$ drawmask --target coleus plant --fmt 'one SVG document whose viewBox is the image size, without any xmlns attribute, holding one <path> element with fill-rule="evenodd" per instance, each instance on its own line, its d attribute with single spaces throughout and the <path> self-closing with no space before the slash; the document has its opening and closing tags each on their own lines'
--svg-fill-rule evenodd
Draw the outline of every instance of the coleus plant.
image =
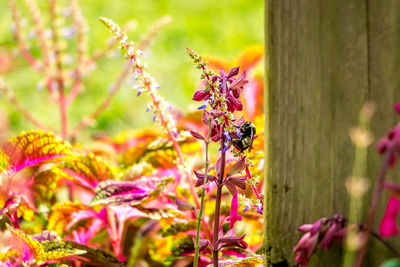
<svg viewBox="0 0 400 267">
<path fill-rule="evenodd" d="M 182 262 L 191 262 L 195 253 L 196 219 L 200 204 L 188 162 L 188 156 L 195 157 L 201 152 L 201 145 L 189 136 L 184 125 L 197 125 L 199 131 L 203 126 L 196 124 L 200 119 L 183 118 L 184 122 L 174 119 L 167 103 L 156 90 L 158 86 L 141 64 L 140 51 L 134 50 L 121 31 L 109 21 L 103 20 L 117 36 L 127 53 L 130 67 L 135 66 L 134 72 L 139 82 L 138 92 L 148 92 L 152 102 L 150 106 L 154 113 L 155 122 L 161 124 L 167 134 L 153 130 L 137 131 L 122 138 L 103 138 L 102 142 L 111 148 L 107 153 L 95 147 L 84 149 L 79 145 L 75 147 L 52 133 L 38 130 L 22 133 L 4 144 L 0 151 L 0 173 L 2 189 L 0 196 L 0 225 L 3 231 L 0 235 L 1 243 L 0 260 L 8 266 L 35 265 L 45 265 L 50 263 L 83 264 L 102 266 L 136 266 L 143 261 L 153 266 Z M 219 202 L 222 209 L 209 212 L 206 208 L 203 219 L 200 215 L 201 235 L 209 241 L 200 240 L 201 246 L 213 243 L 213 250 L 222 251 L 225 255 L 243 257 L 251 254 L 243 250 L 249 243 L 254 252 L 260 245 L 260 239 L 245 242 L 243 234 L 237 236 L 232 226 L 243 217 L 259 226 L 261 217 L 239 215 L 239 204 L 248 214 L 262 212 L 262 205 L 255 178 L 250 176 L 250 163 L 243 150 L 240 154 L 234 147 L 241 138 L 239 129 L 244 121 L 234 119 L 232 112 L 240 107 L 239 95 L 245 76 L 236 70 L 232 77 L 220 75 L 221 79 L 235 91 L 226 106 L 230 111 L 219 113 L 205 112 L 203 118 L 217 124 L 216 131 L 209 139 L 218 139 L 221 144 L 221 154 L 227 155 L 224 165 L 220 159 L 210 171 L 210 179 L 204 179 L 201 185 L 201 174 L 197 173 L 197 186 L 202 186 L 207 193 L 205 200 L 212 203 L 215 186 L 228 188 L 232 195 L 231 208 L 224 199 L 229 195 L 221 190 Z M 214 217 L 223 222 L 225 217 L 229 225 L 208 226 Z M 247 198 L 252 194 L 244 191 L 246 180 L 250 184 L 249 188 L 253 188 L 256 199 Z M 200 265 L 211 263 L 205 249 L 200 259 Z M 262 146 L 256 144 L 258 137 L 254 143 L 254 151 L 260 151 Z M 225 123 L 225 115 L 231 131 L 220 126 Z M 259 258 L 247 258 L 246 262 L 260 262 Z M 237 79 L 237 87 L 232 87 L 233 79 Z M 211 237 L 217 228 L 216 238 Z M 212 183 L 212 174 L 217 178 Z M 4 252 L 3 244 L 8 244 Z M 17 240 L 23 243 L 13 244 Z M 222 176 L 223 181 L 217 185 Z"/>
<path fill-rule="evenodd" d="M 33 191 L 37 182 L 46 184 L 49 190 L 51 183 L 58 183 L 66 180 L 93 192 L 92 206 L 96 204 L 113 202 L 112 200 L 104 201 L 115 196 L 128 195 L 131 200 L 135 199 L 137 204 L 145 204 L 140 200 L 156 198 L 170 178 L 148 179 L 144 181 L 136 181 L 134 187 L 139 192 L 133 191 L 128 182 L 122 183 L 109 181 L 105 186 L 100 182 L 98 188 L 87 181 L 94 178 L 97 182 L 101 179 L 112 178 L 112 176 L 104 177 L 104 173 L 112 173 L 107 164 L 97 156 L 91 155 L 84 157 L 73 151 L 71 146 L 51 133 L 40 131 L 32 131 L 27 133 L 23 133 L 3 145 L 1 154 L 2 166 L 1 173 L 3 188 L 1 196 L 3 204 L 0 214 L 6 217 L 13 227 L 8 226 L 9 230 L 28 244 L 29 250 L 25 250 L 23 257 L 25 263 L 42 263 L 76 255 L 76 253 L 70 253 L 69 247 L 61 246 L 58 238 L 49 236 L 50 248 L 54 247 L 59 254 L 54 254 L 46 244 L 39 243 L 20 230 L 20 215 L 26 220 L 33 220 L 33 212 L 37 212 Z M 80 220 L 95 217 L 104 223 L 99 225 L 99 221 L 92 221 L 85 232 L 77 230 L 72 230 L 72 239 L 85 244 L 104 226 L 109 232 L 115 254 L 122 260 L 123 256 L 119 253 L 121 237 L 123 233 L 125 221 L 135 217 L 148 218 L 145 207 L 141 211 L 131 206 L 123 207 L 112 207 L 108 210 L 104 207 L 98 212 L 85 205 L 76 203 L 65 204 L 52 206 L 52 212 L 48 219 L 48 229 L 57 229 L 61 232 L 69 229 Z M 38 169 L 21 184 L 14 181 L 19 171 L 29 167 L 42 164 L 49 166 L 44 170 Z M 45 181 L 40 177 L 44 174 L 52 179 Z M 115 229 L 117 219 L 119 228 Z M 104 187 L 108 193 L 104 195 Z M 60 216 L 64 221 L 59 222 Z M 87 253 L 83 251 L 79 255 Z M 137 189 L 140 183 L 141 188 Z"/>
</svg>

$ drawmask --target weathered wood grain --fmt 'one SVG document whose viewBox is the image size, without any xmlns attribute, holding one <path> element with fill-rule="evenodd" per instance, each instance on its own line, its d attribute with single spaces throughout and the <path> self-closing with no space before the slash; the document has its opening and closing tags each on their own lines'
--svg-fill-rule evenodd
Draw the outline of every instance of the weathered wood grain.
<svg viewBox="0 0 400 267">
<path fill-rule="evenodd" d="M 266 0 L 265 7 L 266 59 L 266 73 L 267 79 L 265 96 L 267 139 L 266 149 L 265 214 L 265 236 L 266 254 L 273 263 L 288 261 L 293 265 L 293 256 L 291 252 L 300 235 L 295 231 L 299 225 L 312 222 L 321 217 L 330 217 L 337 213 L 347 214 L 348 206 L 348 198 L 344 184 L 346 178 L 352 173 L 354 149 L 348 136 L 349 129 L 358 123 L 358 115 L 363 103 L 370 99 L 377 103 L 377 113 L 372 122 L 372 130 L 377 137 L 381 136 L 399 119 L 393 111 L 392 104 L 396 101 L 400 101 L 400 1 L 344 0 Z M 334 253 L 320 253 L 310 263 L 314 266 L 337 266 L 341 263 L 339 249 Z M 368 176 L 375 181 L 381 157 L 371 148 L 369 153 Z M 366 266 L 373 266 L 386 254 L 382 253 L 366 259 Z M 365 199 L 364 207 L 369 205 L 369 200 Z"/>
</svg>

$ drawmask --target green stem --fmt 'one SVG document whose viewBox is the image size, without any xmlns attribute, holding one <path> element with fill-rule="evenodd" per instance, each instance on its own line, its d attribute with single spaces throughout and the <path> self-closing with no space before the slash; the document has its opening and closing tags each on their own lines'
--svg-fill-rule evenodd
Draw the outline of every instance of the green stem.
<svg viewBox="0 0 400 267">
<path fill-rule="evenodd" d="M 202 192 L 200 205 L 200 209 L 199 214 L 197 220 L 196 238 L 195 245 L 195 250 L 194 267 L 198 267 L 199 247 L 199 239 L 200 235 L 201 223 L 203 217 L 204 203 L 204 199 L 206 187 L 209 163 L 208 154 L 208 145 L 210 141 L 211 127 L 211 116 L 209 119 L 208 126 L 209 126 L 207 139 L 205 141 L 205 154 L 206 158 L 205 163 L 205 172 L 204 183 L 202 188 Z"/>
<path fill-rule="evenodd" d="M 220 208 L 221 204 L 222 190 L 222 184 L 224 175 L 225 165 L 225 153 L 223 148 L 224 148 L 225 137 L 222 134 L 221 141 L 221 160 L 219 168 L 220 170 L 217 186 L 217 192 L 215 209 L 214 218 L 214 223 L 213 244 L 213 263 L 214 267 L 218 267 L 218 250 L 217 246 L 219 230 Z M 225 126 L 224 124 L 223 127 Z"/>
<path fill-rule="evenodd" d="M 195 250 L 194 265 L 192 266 L 196 267 L 198 266 L 199 248 L 199 242 L 200 234 L 201 222 L 203 215 L 204 198 L 205 194 L 206 187 L 204 186 L 203 186 L 201 198 L 201 204 L 199 213 L 197 221 L 196 239 L 195 244 Z M 205 178 L 205 180 L 207 176 L 206 174 Z"/>
</svg>

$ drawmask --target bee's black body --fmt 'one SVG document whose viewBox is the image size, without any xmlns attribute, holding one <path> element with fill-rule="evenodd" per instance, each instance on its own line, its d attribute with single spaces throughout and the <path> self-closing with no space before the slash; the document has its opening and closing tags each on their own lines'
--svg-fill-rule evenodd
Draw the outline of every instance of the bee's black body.
<svg viewBox="0 0 400 267">
<path fill-rule="evenodd" d="M 247 149 L 251 152 L 254 136 L 256 133 L 256 129 L 254 125 L 250 122 L 245 122 L 242 126 L 238 127 L 239 131 L 238 138 L 233 140 L 233 143 L 236 148 L 240 150 L 240 153 Z"/>
</svg>

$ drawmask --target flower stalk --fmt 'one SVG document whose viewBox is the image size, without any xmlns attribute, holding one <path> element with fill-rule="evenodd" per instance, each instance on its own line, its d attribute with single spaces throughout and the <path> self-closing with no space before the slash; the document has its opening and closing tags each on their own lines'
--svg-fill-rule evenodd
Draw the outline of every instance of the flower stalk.
<svg viewBox="0 0 400 267">
<path fill-rule="evenodd" d="M 217 191 L 215 207 L 214 220 L 213 242 L 213 263 L 214 267 L 218 267 L 218 252 L 219 252 L 218 248 L 219 226 L 220 212 L 221 202 L 223 182 L 225 166 L 226 162 L 225 163 L 226 157 L 226 153 L 224 150 L 224 145 L 225 139 L 223 135 L 221 138 L 221 152 L 220 165 L 216 167 L 219 168 L 219 174 L 217 182 Z"/>
<path fill-rule="evenodd" d="M 45 36 L 43 25 L 41 18 L 41 14 L 35 0 L 25 0 L 26 5 L 32 18 L 33 23 L 35 30 L 38 39 L 42 54 L 43 60 L 43 71 L 46 77 L 46 86 L 51 97 L 54 98 L 54 94 L 55 92 L 52 88 L 53 84 L 53 80 L 51 70 L 51 64 L 50 55 L 51 51 Z"/>
<path fill-rule="evenodd" d="M 384 184 L 387 170 L 393 155 L 397 148 L 397 144 L 395 142 L 394 145 L 390 146 L 387 150 L 384 157 L 379 174 L 377 183 L 375 187 L 374 193 L 368 213 L 367 221 L 365 231 L 361 237 L 361 246 L 357 254 L 356 260 L 354 266 L 356 267 L 360 267 L 363 261 L 366 251 L 367 246 L 372 229 L 375 217 L 376 212 L 382 192 L 384 188 Z"/>
<path fill-rule="evenodd" d="M 195 247 L 194 267 L 198 267 L 199 253 L 199 240 L 200 236 L 201 222 L 203 218 L 204 206 L 204 201 L 205 193 L 207 186 L 207 180 L 209 164 L 208 152 L 208 148 L 210 140 L 211 130 L 211 116 L 209 119 L 209 124 L 207 139 L 204 141 L 205 145 L 205 170 L 204 183 L 202 187 L 202 190 L 200 204 L 200 208 L 197 220 Z"/>
<path fill-rule="evenodd" d="M 28 48 L 28 46 L 24 41 L 21 35 L 21 22 L 20 15 L 17 9 L 16 5 L 15 0 L 9 0 L 9 4 L 12 14 L 13 21 L 14 23 L 14 37 L 17 43 L 19 51 L 33 69 L 37 71 L 42 71 L 43 67 L 41 62 L 36 59 L 35 58 L 30 52 Z"/>
<path fill-rule="evenodd" d="M 164 127 L 176 153 L 177 153 L 178 163 L 182 168 L 187 182 L 189 186 L 190 193 L 193 198 L 194 204 L 198 210 L 200 207 L 200 201 L 190 174 L 185 167 L 185 161 L 177 140 L 177 130 L 172 115 L 168 110 L 170 106 L 166 100 L 156 91 L 160 86 L 156 83 L 154 78 L 147 72 L 147 64 L 142 61 L 141 56 L 143 52 L 139 49 L 136 48 L 136 44 L 128 39 L 127 35 L 123 32 L 117 24 L 111 20 L 106 18 L 100 18 L 100 21 L 111 31 L 115 38 L 119 41 L 121 48 L 125 50 L 125 56 L 128 61 L 132 63 L 135 76 L 137 83 L 138 96 L 143 92 L 147 92 L 152 102 L 150 106 L 154 113 L 154 118 L 155 122 L 160 124 Z M 207 230 L 207 225 L 204 221 L 202 224 L 205 234 L 210 237 Z"/>
</svg>

